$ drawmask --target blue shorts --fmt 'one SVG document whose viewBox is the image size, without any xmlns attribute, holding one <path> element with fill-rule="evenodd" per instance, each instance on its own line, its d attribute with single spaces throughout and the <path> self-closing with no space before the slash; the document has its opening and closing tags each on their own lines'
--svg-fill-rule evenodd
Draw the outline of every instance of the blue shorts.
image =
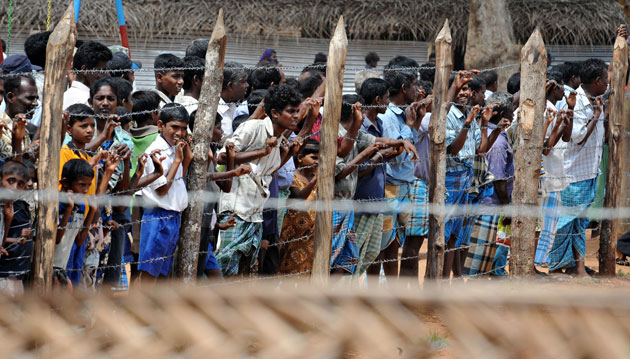
<svg viewBox="0 0 630 359">
<path fill-rule="evenodd" d="M 214 249 L 212 245 L 211 240 L 208 244 L 207 252 L 206 257 L 206 263 L 204 269 L 205 270 L 219 270 L 221 269 L 218 263 L 214 254 Z"/>
<path fill-rule="evenodd" d="M 180 212 L 166 210 L 159 208 L 152 208 L 144 210 L 141 227 L 141 235 L 138 270 L 146 272 L 155 277 L 161 276 L 166 276 L 170 273 L 174 252 L 178 241 L 180 226 Z M 146 262 L 151 260 L 155 260 L 152 262 Z"/>
</svg>

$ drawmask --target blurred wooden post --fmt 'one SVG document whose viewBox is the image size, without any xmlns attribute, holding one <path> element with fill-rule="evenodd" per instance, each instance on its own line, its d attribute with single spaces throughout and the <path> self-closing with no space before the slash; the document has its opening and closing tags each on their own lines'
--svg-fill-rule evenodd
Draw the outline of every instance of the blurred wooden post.
<svg viewBox="0 0 630 359">
<path fill-rule="evenodd" d="M 620 207 L 625 208 L 630 207 L 630 140 L 626 140 L 622 142 L 621 161 L 623 165 L 622 169 L 621 196 Z M 630 89 L 625 91 L 623 112 L 624 132 L 624 137 L 630 137 Z M 623 218 L 620 222 L 619 233 L 622 235 L 630 231 L 630 218 Z"/>
<path fill-rule="evenodd" d="M 76 27 L 74 21 L 74 11 L 71 3 L 63 17 L 54 29 L 47 44 L 46 55 L 45 81 L 42 107 L 41 136 L 38 173 L 39 193 L 40 202 L 38 212 L 37 236 L 35 242 L 33 264 L 33 283 L 38 290 L 44 292 L 51 291 L 52 281 L 55 241 L 58 224 L 58 211 L 59 169 L 60 157 L 63 96 L 64 90 L 66 71 L 71 60 L 76 38 Z"/>
<path fill-rule="evenodd" d="M 178 255 L 177 276 L 182 278 L 186 282 L 193 282 L 196 278 L 204 205 L 202 193 L 206 190 L 208 165 L 208 157 L 223 80 L 223 72 L 227 40 L 223 18 L 223 9 L 220 9 L 214 29 L 206 52 L 204 77 L 200 95 L 193 135 L 194 140 L 193 153 L 193 160 L 189 168 L 187 187 L 190 197 L 189 205 L 183 213 Z M 206 251 L 207 247 L 201 250 Z"/>
<path fill-rule="evenodd" d="M 621 191 L 623 180 L 624 165 L 622 155 L 625 131 L 630 129 L 625 126 L 624 111 L 624 91 L 626 83 L 626 74 L 628 67 L 628 49 L 625 38 L 618 36 L 615 43 L 612 64 L 612 76 L 610 80 L 611 92 L 609 100 L 610 110 L 608 125 L 608 134 L 607 138 L 609 150 L 608 157 L 608 167 L 604 208 L 610 209 L 619 208 L 622 203 L 622 197 L 628 194 Z M 617 239 L 620 235 L 620 219 L 603 219 L 600 238 L 599 259 L 599 271 L 601 275 L 612 276 L 616 275 L 615 252 Z"/>
<path fill-rule="evenodd" d="M 538 183 L 544 137 L 544 120 L 546 105 L 545 89 L 546 81 L 547 53 L 539 30 L 536 29 L 523 48 L 521 52 L 520 118 L 517 138 L 514 151 L 515 155 L 514 165 L 515 169 L 512 203 L 515 206 L 524 206 L 528 208 L 535 208 L 538 204 Z M 513 217 L 512 226 L 510 275 L 514 276 L 533 275 L 534 268 L 535 232 L 537 217 L 528 212 L 524 214 Z"/>
<path fill-rule="evenodd" d="M 320 145 L 319 164 L 317 174 L 318 178 L 317 193 L 317 210 L 315 222 L 314 243 L 314 254 L 312 272 L 312 282 L 319 284 L 326 284 L 329 278 L 332 237 L 333 233 L 332 222 L 332 215 L 334 195 L 334 173 L 337 148 L 337 140 L 342 101 L 343 76 L 347 50 L 347 39 L 342 15 L 339 20 L 330 43 L 326 74 L 326 90 L 324 98 L 324 120 L 320 132 Z"/>
<path fill-rule="evenodd" d="M 436 39 L 436 69 L 433 96 L 434 94 L 429 130 L 431 142 L 430 161 L 429 205 L 432 206 L 429 217 L 428 257 L 426 267 L 426 278 L 436 279 L 441 276 L 444 258 L 445 230 L 445 218 L 442 208 L 444 206 L 446 190 L 445 185 L 446 161 L 446 146 L 445 142 L 446 130 L 446 117 L 448 113 L 447 95 L 452 67 L 452 39 L 448 19 L 446 20 Z"/>
</svg>

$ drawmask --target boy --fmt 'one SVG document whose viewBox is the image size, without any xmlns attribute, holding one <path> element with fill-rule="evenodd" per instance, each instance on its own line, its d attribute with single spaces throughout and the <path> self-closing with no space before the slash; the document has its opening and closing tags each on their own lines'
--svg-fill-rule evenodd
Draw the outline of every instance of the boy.
<svg viewBox="0 0 630 359">
<path fill-rule="evenodd" d="M 85 149 L 86 145 L 92 141 L 95 131 L 94 111 L 89 106 L 82 104 L 74 104 L 66 109 L 70 114 L 65 131 L 70 137 L 70 142 L 61 148 L 60 157 L 60 175 L 62 173 L 65 163 L 72 159 L 82 159 L 88 162 L 92 167 L 96 166 L 101 156 L 91 157 Z M 97 179 L 93 174 L 92 180 L 86 194 L 91 195 L 96 193 L 96 185 Z"/>
<path fill-rule="evenodd" d="M 183 92 L 176 95 L 174 102 L 178 103 L 184 106 L 190 115 L 191 114 L 198 109 L 198 100 L 200 96 L 204 75 L 205 59 L 194 56 L 187 56 L 183 58 L 184 66 L 189 69 L 184 71 L 183 82 Z"/>
<path fill-rule="evenodd" d="M 95 41 L 87 41 L 80 46 L 76 52 L 73 59 L 73 70 L 79 70 L 83 71 L 88 70 L 108 70 L 108 61 L 112 60 L 112 52 L 104 45 Z M 76 78 L 72 83 L 69 89 L 65 91 L 63 99 L 63 110 L 74 104 L 88 104 L 90 86 L 97 80 L 105 77 L 109 77 L 109 74 L 105 72 L 76 72 Z"/>
<path fill-rule="evenodd" d="M 155 58 L 154 63 L 156 87 L 152 90 L 160 96 L 160 102 L 159 107 L 162 108 L 165 104 L 172 103 L 174 98 L 179 94 L 182 89 L 184 82 L 184 74 L 183 70 L 177 70 L 173 68 L 184 68 L 184 61 L 180 58 L 172 54 L 161 54 Z"/>
<path fill-rule="evenodd" d="M 154 282 L 159 276 L 167 276 L 171 268 L 172 258 L 179 236 L 181 214 L 188 205 L 188 197 L 184 179 L 189 165 L 192 160 L 192 152 L 186 140 L 189 118 L 188 114 L 184 107 L 178 104 L 166 104 L 162 109 L 157 125 L 160 134 L 152 144 L 146 149 L 145 153 L 151 155 L 154 151 L 159 150 L 163 158 L 162 165 L 165 173 L 141 190 L 142 199 L 151 207 L 145 209 L 142 218 L 139 260 L 138 270 L 140 271 L 139 280 L 147 279 Z M 154 165 L 152 161 L 146 161 L 143 178 L 151 175 L 154 171 Z M 150 260 L 155 262 L 146 262 Z"/>
<path fill-rule="evenodd" d="M 235 62 L 226 62 L 224 66 L 222 87 L 221 94 L 221 98 L 219 99 L 218 112 L 222 117 L 222 129 L 224 132 L 224 138 L 232 134 L 232 123 L 237 106 L 235 103 L 243 100 L 247 92 L 249 85 L 247 81 L 247 72 L 242 64 Z"/>
<path fill-rule="evenodd" d="M 253 175 L 234 178 L 230 193 L 221 193 L 219 212 L 223 222 L 234 213 L 236 226 L 221 232 L 222 243 L 216 255 L 217 260 L 224 276 L 236 275 L 240 272 L 247 272 L 255 265 L 261 245 L 263 217 L 263 209 L 268 196 L 273 173 L 289 158 L 282 154 L 278 143 L 285 141 L 283 133 L 288 130 L 297 130 L 298 108 L 301 101 L 299 94 L 287 85 L 269 88 L 264 100 L 264 106 L 267 117 L 262 120 L 252 120 L 244 122 L 226 142 L 233 143 L 236 152 L 235 159 L 236 164 L 248 163 L 252 169 Z M 311 133 L 312 121 L 303 127 L 297 137 L 303 137 Z M 226 146 L 218 152 L 218 164 L 226 164 Z M 247 259 L 246 266 L 241 268 L 240 263 L 243 258 Z"/>
<path fill-rule="evenodd" d="M 580 276 L 587 276 L 584 264 L 584 258 L 586 246 L 585 239 L 585 230 L 588 225 L 589 219 L 582 216 L 595 198 L 597 177 L 601 160 L 605 132 L 604 121 L 603 101 L 600 96 L 606 92 L 608 84 L 608 67 L 601 59 L 591 59 L 584 61 L 580 75 L 583 84 L 577 89 L 577 98 L 574 110 L 572 134 L 565 153 L 564 162 L 565 173 L 569 184 L 561 193 L 562 205 L 566 207 L 579 207 L 581 215 L 561 217 L 558 223 L 558 228 L 549 257 L 549 267 L 550 271 L 565 269 Z"/>
</svg>

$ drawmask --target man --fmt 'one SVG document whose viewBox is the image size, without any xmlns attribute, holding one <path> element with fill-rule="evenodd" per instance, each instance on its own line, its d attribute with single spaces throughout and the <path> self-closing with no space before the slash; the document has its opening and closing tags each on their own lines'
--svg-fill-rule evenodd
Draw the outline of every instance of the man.
<svg viewBox="0 0 630 359">
<path fill-rule="evenodd" d="M 0 142 L 0 155 L 4 157 L 25 152 L 31 148 L 30 137 L 26 125 L 27 120 L 31 118 L 38 104 L 39 99 L 35 80 L 30 76 L 21 75 L 9 77 L 4 80 L 4 99 L 6 103 L 6 108 L 0 118 L 0 122 L 4 125 L 6 129 L 3 133 Z"/>
<path fill-rule="evenodd" d="M 231 135 L 233 131 L 232 122 L 234 118 L 234 114 L 237 107 L 236 103 L 242 101 L 246 93 L 249 86 L 247 79 L 247 73 L 244 66 L 242 64 L 235 62 L 226 62 L 224 66 L 223 75 L 223 80 L 221 93 L 221 97 L 219 101 L 218 112 L 222 117 L 222 129 L 224 132 L 224 137 Z"/>
<path fill-rule="evenodd" d="M 65 92 L 63 102 L 63 110 L 73 104 L 80 103 L 89 105 L 88 101 L 90 93 L 90 86 L 99 79 L 110 76 L 105 70 L 109 70 L 108 63 L 112 58 L 112 52 L 104 45 L 95 41 L 89 41 L 82 44 L 74 55 L 73 62 L 73 70 L 77 71 L 76 78 Z M 95 71 L 90 73 L 89 69 Z"/>
<path fill-rule="evenodd" d="M 174 102 L 178 103 L 184 106 L 190 115 L 197 110 L 201 89 L 203 82 L 204 74 L 205 60 L 195 56 L 187 56 L 183 59 L 184 63 L 184 67 L 188 69 L 184 71 L 183 93 L 178 94 L 175 98 Z"/>
</svg>

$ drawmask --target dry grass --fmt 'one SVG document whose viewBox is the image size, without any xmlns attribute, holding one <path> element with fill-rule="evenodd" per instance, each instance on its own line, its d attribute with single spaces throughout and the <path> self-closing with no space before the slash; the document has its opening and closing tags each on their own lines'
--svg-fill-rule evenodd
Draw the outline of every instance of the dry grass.
<svg viewBox="0 0 630 359">
<path fill-rule="evenodd" d="M 124 4 L 130 37 L 136 40 L 149 37 L 168 38 L 185 35 L 209 36 L 219 7 L 224 6 L 226 24 L 230 33 L 236 33 L 246 36 L 277 36 L 287 33 L 287 29 L 297 30 L 302 37 L 328 38 L 340 15 L 345 16 L 349 38 L 359 39 L 408 40 L 431 41 L 441 27 L 445 18 L 449 17 L 455 45 L 465 45 L 466 38 L 469 0 L 388 0 L 374 1 L 352 0 L 331 0 L 327 1 L 309 0 L 298 1 L 280 0 L 263 2 L 242 0 L 228 2 L 213 0 L 125 0 Z M 524 44 L 536 26 L 540 26 L 546 43 L 583 45 L 612 44 L 616 25 L 626 21 L 620 6 L 615 0 L 507 0 L 517 40 Z M 97 33 L 117 37 L 118 29 L 113 1 L 83 1 L 79 26 L 80 33 Z M 16 1 L 12 26 L 14 32 L 25 33 L 35 30 L 45 30 L 47 0 Z M 54 1 L 52 16 L 53 22 L 60 18 L 64 9 L 64 2 Z M 8 6 L 0 8 L 0 28 L 7 29 Z"/>
</svg>

